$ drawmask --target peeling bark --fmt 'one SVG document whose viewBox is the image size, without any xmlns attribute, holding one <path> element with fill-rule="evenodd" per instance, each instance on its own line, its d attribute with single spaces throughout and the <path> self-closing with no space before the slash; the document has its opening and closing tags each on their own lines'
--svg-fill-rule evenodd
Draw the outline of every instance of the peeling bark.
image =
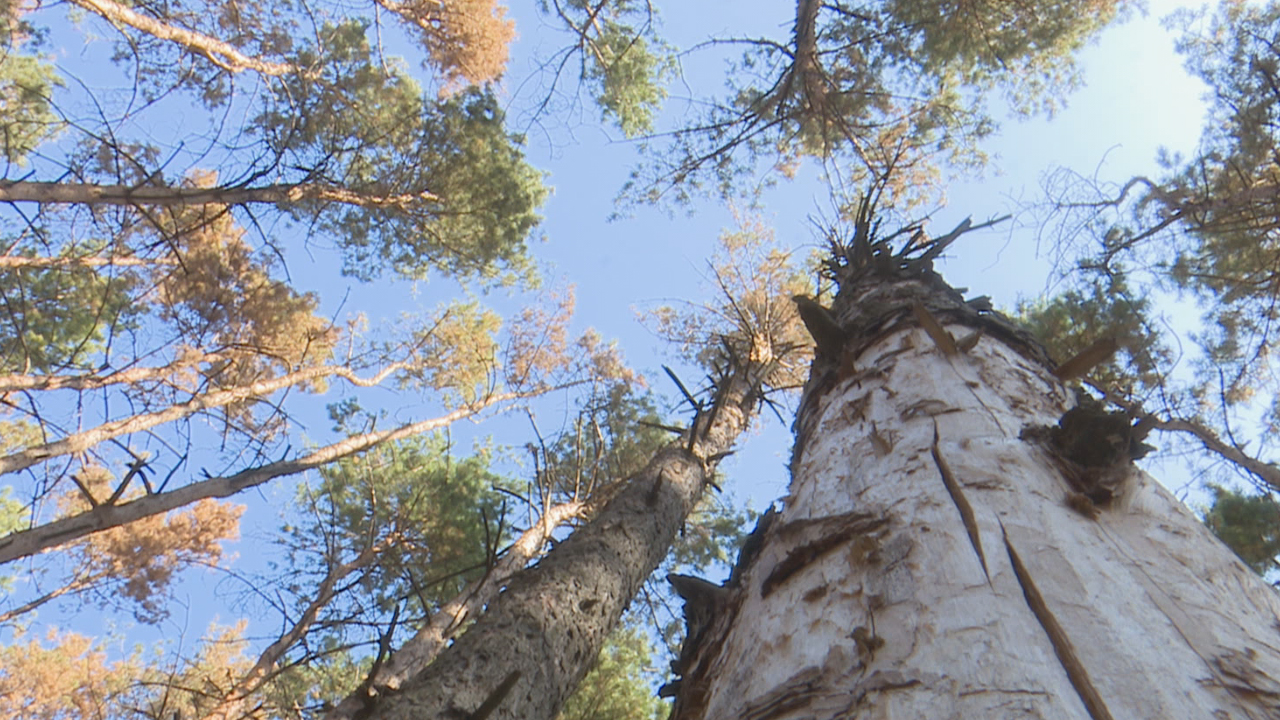
<svg viewBox="0 0 1280 720">
<path fill-rule="evenodd" d="M 1131 463 L 1130 437 L 1111 444 L 1112 461 L 1094 467 L 1047 442 L 1075 402 L 1038 346 L 1002 319 L 968 305 L 923 263 L 862 247 L 836 273 L 842 289 L 831 312 L 849 337 L 841 356 L 816 360 L 797 418 L 790 494 L 728 581 L 718 614 L 683 653 L 674 718 L 769 720 L 880 717 L 927 718 L 1280 718 L 1280 600 L 1178 501 Z M 1096 480 L 1088 514 L 1068 501 Z M 950 337 L 974 338 L 944 353 L 939 331 Z M 917 303 L 940 327 L 925 329 Z M 839 532 L 854 521 L 866 532 Z"/>
</svg>

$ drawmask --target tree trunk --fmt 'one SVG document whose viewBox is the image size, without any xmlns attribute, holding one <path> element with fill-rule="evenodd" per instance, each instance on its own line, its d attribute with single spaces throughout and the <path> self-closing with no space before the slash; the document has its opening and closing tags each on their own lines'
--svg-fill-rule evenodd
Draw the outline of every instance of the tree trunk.
<svg viewBox="0 0 1280 720">
<path fill-rule="evenodd" d="M 726 454 L 759 408 L 761 381 L 770 371 L 750 363 L 737 367 L 717 383 L 718 392 L 710 407 L 698 415 L 688 433 L 658 453 L 592 521 L 547 553 L 539 563 L 518 573 L 469 629 L 423 671 L 396 688 L 370 688 L 358 717 L 374 720 L 423 720 L 427 718 L 474 718 L 522 720 L 552 720 L 594 662 L 604 641 L 644 582 L 663 559 L 712 476 L 716 463 Z"/>
<path fill-rule="evenodd" d="M 971 307 L 932 272 L 928 258 L 865 241 L 843 252 L 834 273 L 842 289 L 831 314 L 848 338 L 838 352 L 816 358 L 797 420 L 791 487 L 781 512 L 762 521 L 726 588 L 685 594 L 689 627 L 674 718 L 789 718 L 1280 718 L 1280 605 L 1277 596 L 1156 481 L 1131 465 L 1144 447 L 1131 419 L 1082 401 L 1079 410 L 1063 415 L 1077 400 L 1055 377 L 1041 349 L 1001 317 Z"/>
</svg>

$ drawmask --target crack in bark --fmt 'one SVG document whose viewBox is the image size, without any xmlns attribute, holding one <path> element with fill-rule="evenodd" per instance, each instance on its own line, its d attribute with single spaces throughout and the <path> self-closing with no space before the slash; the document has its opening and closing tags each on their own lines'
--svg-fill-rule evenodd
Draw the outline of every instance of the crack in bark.
<svg viewBox="0 0 1280 720">
<path fill-rule="evenodd" d="M 1090 679 L 1066 632 L 1051 611 L 1009 539 L 1006 531 L 1001 524 L 1003 540 L 1017 580 L 1022 590 L 1028 606 L 1046 633 L 1057 657 L 1092 720 L 1113 720 L 1113 716 Z"/>
<path fill-rule="evenodd" d="M 867 538 L 886 525 L 889 519 L 874 516 L 868 513 L 852 512 L 816 520 L 798 520 L 780 528 L 779 533 L 800 532 L 813 527 L 818 528 L 819 538 L 794 548 L 774 567 L 761 586 L 761 597 L 767 597 L 779 586 L 828 553 L 845 544 L 860 538 Z M 868 547 L 865 552 L 869 554 L 874 548 Z"/>
<path fill-rule="evenodd" d="M 941 454 L 939 446 L 939 433 L 936 419 L 934 419 L 934 434 L 930 451 L 935 463 L 938 468 L 947 491 L 959 513 L 972 546 L 979 560 L 985 576 L 989 584 L 990 577 L 974 513 L 972 508 L 964 494 L 961 486 L 951 469 Z"/>
</svg>

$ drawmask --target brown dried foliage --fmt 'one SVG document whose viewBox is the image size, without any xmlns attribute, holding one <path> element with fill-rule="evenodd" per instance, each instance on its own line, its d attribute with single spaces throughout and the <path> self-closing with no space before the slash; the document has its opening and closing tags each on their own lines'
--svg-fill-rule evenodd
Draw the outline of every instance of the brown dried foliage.
<svg viewBox="0 0 1280 720">
<path fill-rule="evenodd" d="M 711 280 L 716 300 L 711 303 L 680 308 L 665 306 L 644 313 L 642 317 L 658 335 L 678 346 L 685 357 L 705 365 L 722 361 L 727 344 L 739 360 L 773 365 L 773 370 L 765 379 L 767 386 L 778 389 L 796 388 L 803 384 L 812 355 L 812 341 L 801 322 L 792 295 L 811 293 L 810 282 L 793 261 L 791 253 L 778 245 L 772 230 L 757 217 L 739 215 L 737 229 L 723 232 L 710 262 Z"/>
<path fill-rule="evenodd" d="M 114 699 L 129 688 L 140 673 L 135 660 L 129 659 L 108 662 L 106 652 L 89 638 L 71 632 L 61 633 L 51 627 L 44 643 L 34 638 L 23 643 L 20 631 L 16 641 L 0 648 L 0 717 L 34 720 L 62 720 L 73 717 L 91 720 L 108 717 Z"/>
<path fill-rule="evenodd" d="M 169 237 L 180 264 L 174 268 L 161 268 L 156 278 L 156 300 L 162 317 L 178 325 L 186 343 L 233 352 L 238 361 L 221 369 L 214 382 L 222 386 L 241 385 L 299 367 L 327 360 L 340 333 L 329 321 L 314 314 L 318 301 L 313 294 L 296 292 L 285 282 L 272 278 L 265 263 L 254 256 L 243 231 L 224 208 L 205 207 L 182 212 L 171 221 L 176 230 Z"/>
<path fill-rule="evenodd" d="M 508 48 L 515 36 L 514 22 L 505 17 L 505 9 L 493 0 L 378 0 L 381 5 L 396 13 L 421 31 L 423 44 L 428 53 L 429 63 L 441 73 L 446 92 L 456 91 L 469 84 L 477 85 L 497 79 L 504 72 L 508 57 Z"/>
<path fill-rule="evenodd" d="M 176 573 L 194 565 L 217 565 L 223 557 L 222 542 L 239 538 L 239 521 L 245 506 L 204 498 L 184 510 L 144 519 L 89 536 L 71 550 L 72 562 L 91 577 L 102 577 L 118 584 L 120 594 L 138 604 L 136 614 L 141 621 L 154 622 L 166 616 L 162 597 Z M 112 473 L 101 467 L 90 467 L 76 475 L 81 486 L 101 502 L 110 497 L 117 482 Z M 58 498 L 60 516 L 68 516 L 86 511 L 90 505 L 81 488 L 73 488 Z M 142 491 L 137 489 L 124 497 L 135 496 Z"/>
</svg>

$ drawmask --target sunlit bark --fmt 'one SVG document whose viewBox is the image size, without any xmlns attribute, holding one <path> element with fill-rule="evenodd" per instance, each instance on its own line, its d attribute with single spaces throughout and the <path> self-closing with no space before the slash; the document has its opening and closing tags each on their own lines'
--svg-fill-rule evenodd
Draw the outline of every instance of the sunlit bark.
<svg viewBox="0 0 1280 720">
<path fill-rule="evenodd" d="M 1273 717 L 1280 664 L 1276 624 L 1280 600 L 1177 500 L 1128 460 L 1083 472 L 1071 454 L 1046 440 L 1075 401 L 1034 348 L 994 317 L 975 312 L 925 268 L 881 256 L 892 278 L 851 277 L 832 313 L 850 333 L 841 357 L 818 361 L 799 414 L 792 483 L 782 511 L 754 537 L 759 549 L 747 556 L 727 587 L 686 598 L 703 622 L 690 625 L 675 718 L 999 717 L 1106 718 Z M 941 318 L 953 342 L 929 326 L 928 318 Z M 1130 453 L 1130 437 L 1114 439 Z"/>
</svg>

